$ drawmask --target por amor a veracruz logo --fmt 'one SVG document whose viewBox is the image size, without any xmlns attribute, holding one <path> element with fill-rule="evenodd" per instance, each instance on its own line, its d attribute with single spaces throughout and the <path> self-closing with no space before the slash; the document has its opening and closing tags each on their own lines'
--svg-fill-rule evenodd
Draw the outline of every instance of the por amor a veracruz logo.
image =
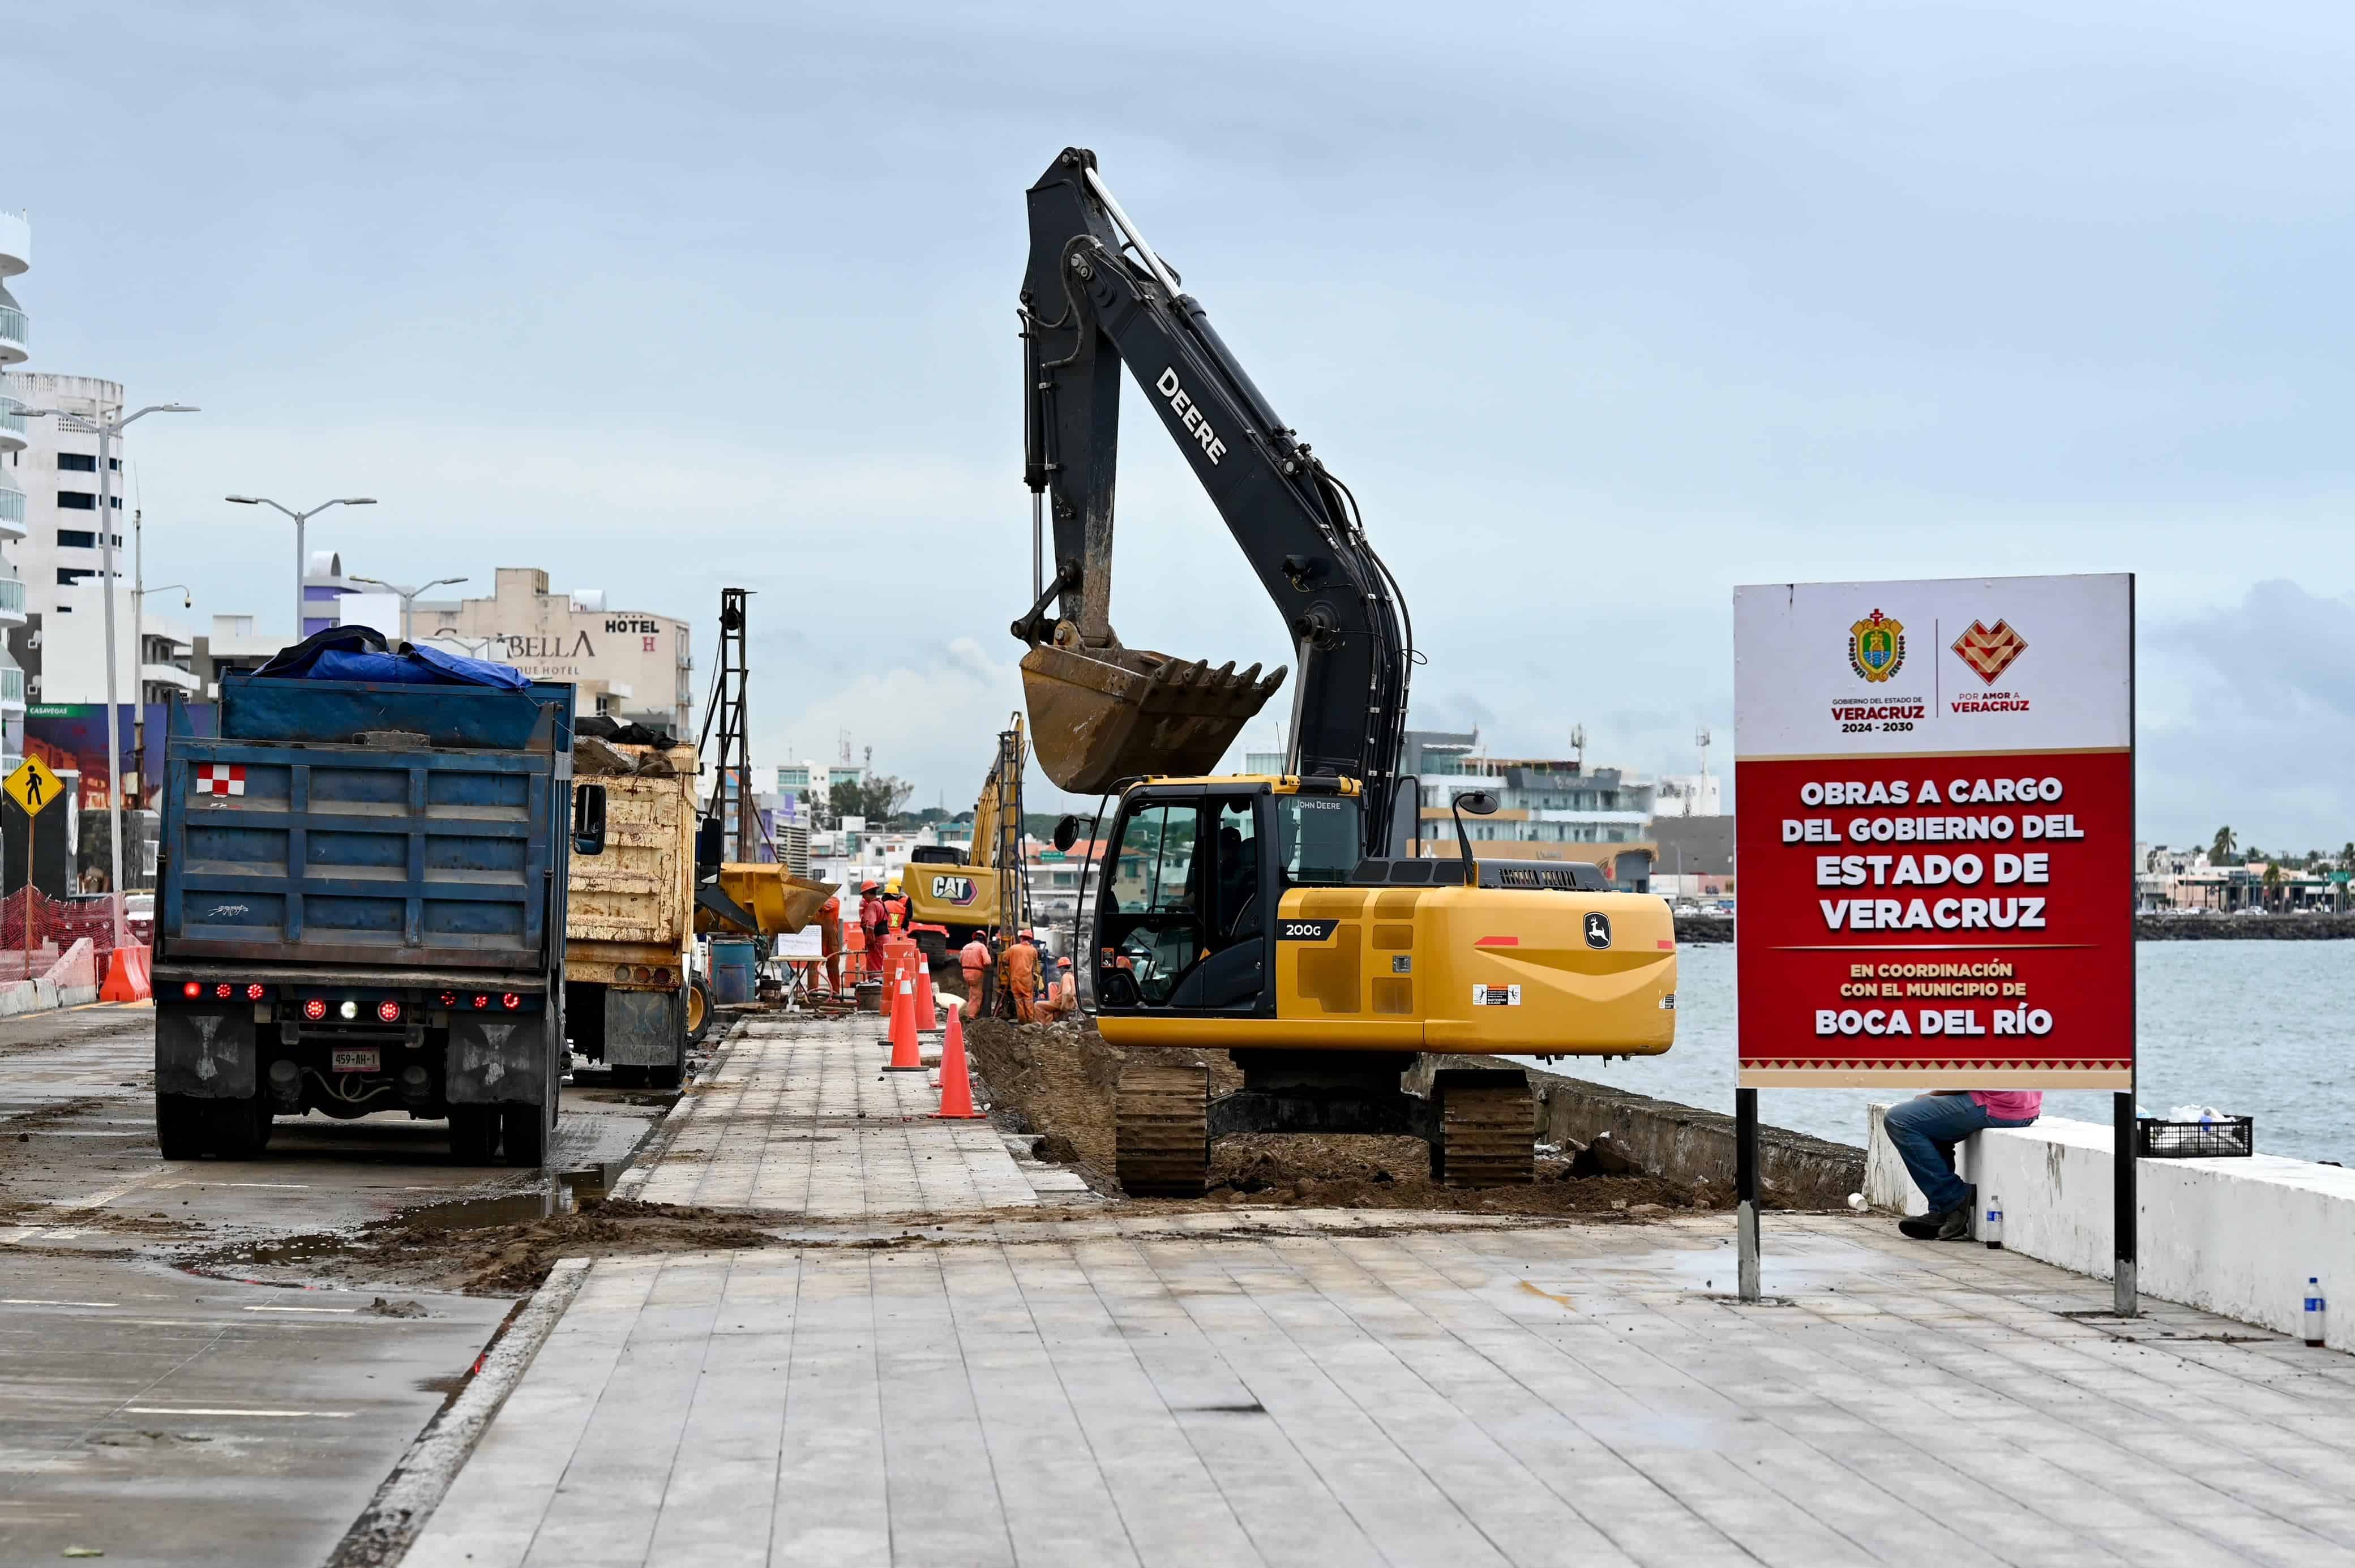
<svg viewBox="0 0 2355 1568">
<path fill-rule="evenodd" d="M 1854 623 L 1849 629 L 1849 657 L 1855 674 L 1867 682 L 1879 683 L 1887 681 L 1902 667 L 1905 656 L 1904 624 L 1875 608 L 1867 618 Z"/>
<path fill-rule="evenodd" d="M 1990 685 L 2029 647 L 2025 638 L 2000 618 L 1992 629 L 1977 620 L 1952 644 L 1953 651 L 1986 684 Z"/>
</svg>

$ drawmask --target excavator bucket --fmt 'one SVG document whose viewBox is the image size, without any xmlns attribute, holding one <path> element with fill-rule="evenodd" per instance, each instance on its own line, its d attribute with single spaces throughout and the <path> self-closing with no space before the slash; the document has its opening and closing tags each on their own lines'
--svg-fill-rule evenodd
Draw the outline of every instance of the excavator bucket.
<svg viewBox="0 0 2355 1568">
<path fill-rule="evenodd" d="M 1119 645 L 1090 650 L 1039 644 L 1021 658 L 1033 746 L 1041 769 L 1060 788 L 1084 794 L 1107 794 L 1121 781 L 1148 774 L 1207 774 L 1286 676 L 1283 667 L 1263 679 L 1257 663 L 1238 675 L 1231 660 L 1219 668 Z"/>
<path fill-rule="evenodd" d="M 720 891 L 754 919 L 756 929 L 746 933 L 771 937 L 800 932 L 836 890 L 835 884 L 793 876 L 785 867 L 773 863 L 729 863 L 722 867 L 718 884 Z M 699 904 L 697 911 L 697 932 L 725 931 L 735 923 Z"/>
</svg>

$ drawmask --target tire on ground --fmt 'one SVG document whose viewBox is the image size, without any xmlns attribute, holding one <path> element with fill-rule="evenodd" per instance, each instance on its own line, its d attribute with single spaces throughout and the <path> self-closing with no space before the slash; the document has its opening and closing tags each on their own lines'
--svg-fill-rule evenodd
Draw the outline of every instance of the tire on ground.
<svg viewBox="0 0 2355 1568">
<path fill-rule="evenodd" d="M 537 1168 L 545 1165 L 548 1147 L 548 1113 L 544 1106 L 524 1104 L 511 1104 L 499 1107 L 499 1118 L 506 1166 L 521 1168 Z"/>
<path fill-rule="evenodd" d="M 155 1116 L 161 1156 L 165 1160 L 195 1160 L 210 1151 L 208 1102 L 191 1096 L 159 1093 L 155 1098 Z"/>
<path fill-rule="evenodd" d="M 468 1104 L 450 1106 L 448 1119 L 453 1163 L 464 1166 L 477 1166 L 493 1164 L 499 1139 L 500 1123 L 498 1107 Z"/>
</svg>

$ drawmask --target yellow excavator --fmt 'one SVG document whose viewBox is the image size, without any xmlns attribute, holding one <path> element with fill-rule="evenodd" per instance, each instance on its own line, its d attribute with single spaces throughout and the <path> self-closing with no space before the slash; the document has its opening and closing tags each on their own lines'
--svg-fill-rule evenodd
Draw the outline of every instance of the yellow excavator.
<svg viewBox="0 0 2355 1568">
<path fill-rule="evenodd" d="M 940 964 L 950 951 L 996 926 L 1004 941 L 1013 939 L 1029 916 L 1023 874 L 1021 781 L 1028 756 L 1022 717 L 1016 713 L 999 736 L 997 752 L 977 797 L 971 844 L 962 850 L 954 846 L 918 847 L 901 874 L 902 891 L 908 899 L 911 933 L 932 964 Z"/>
<path fill-rule="evenodd" d="M 1243 1088 L 1211 1100 L 1205 1066 L 1131 1059 L 1116 1086 L 1117 1176 L 1132 1195 L 1199 1196 L 1215 1137 L 1246 1132 L 1412 1134 L 1428 1141 L 1433 1176 L 1459 1187 L 1529 1182 L 1533 1173 L 1533 1104 L 1519 1069 L 1438 1066 L 1423 1095 L 1402 1086 L 1420 1055 L 1657 1055 L 1673 1045 L 1677 969 L 1674 923 L 1665 900 L 1616 891 L 1589 864 L 1478 859 L 1465 818 L 1497 809 L 1492 792 L 1430 786 L 1456 828 L 1454 857 L 1420 855 L 1423 782 L 1397 773 L 1414 652 L 1402 592 L 1368 539 L 1353 496 L 1272 407 L 1103 183 L 1092 151 L 1067 148 L 1028 191 L 1030 253 L 1020 298 L 1026 392 L 1026 481 L 1033 495 L 1035 603 L 1014 625 L 1041 770 L 1063 789 L 1120 797 L 1095 874 L 1089 978 L 1103 1037 L 1122 1048 L 1225 1049 L 1243 1073 Z M 1222 777 L 1209 772 L 1284 678 L 1124 646 L 1109 623 L 1114 485 L 1123 367 L 1178 443 L 1289 628 L 1298 662 L 1284 773 Z M 1059 848 L 1077 841 L 1076 817 L 1057 827 Z"/>
</svg>

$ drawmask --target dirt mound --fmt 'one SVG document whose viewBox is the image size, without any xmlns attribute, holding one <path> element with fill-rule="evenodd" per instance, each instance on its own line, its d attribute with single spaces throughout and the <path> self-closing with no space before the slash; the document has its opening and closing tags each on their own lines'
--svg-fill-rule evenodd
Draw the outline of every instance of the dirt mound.
<svg viewBox="0 0 2355 1568">
<path fill-rule="evenodd" d="M 1726 1207 L 1731 1195 L 1692 1189 L 1642 1175 L 1572 1176 L 1571 1151 L 1540 1157 L 1531 1186 L 1476 1190 L 1453 1189 L 1430 1179 L 1427 1145 L 1412 1137 L 1252 1135 L 1221 1139 L 1213 1146 L 1209 1189 L 1202 1201 L 1154 1200 L 1139 1205 L 1155 1211 L 1233 1204 L 1423 1210 L 1530 1215 L 1646 1215 L 1665 1209 Z M 1001 1120 L 1039 1137 L 1039 1155 L 1073 1151 L 1068 1162 L 1099 1191 L 1116 1194 L 1114 1093 L 1126 1053 L 1110 1045 L 1085 1019 L 1030 1027 L 981 1019 L 966 1026 L 966 1041 Z M 1213 1096 L 1241 1088 L 1243 1076 L 1224 1051 L 1154 1051 L 1151 1058 L 1208 1064 Z"/>
<path fill-rule="evenodd" d="M 559 1260 L 764 1247 L 778 1243 L 765 1228 L 794 1221 L 795 1216 L 610 1200 L 575 1212 L 510 1224 L 458 1230 L 418 1216 L 396 1217 L 352 1232 L 286 1237 L 221 1249 L 197 1261 L 203 1271 L 237 1277 L 250 1270 L 297 1270 L 306 1278 L 503 1295 L 535 1289 Z"/>
</svg>

